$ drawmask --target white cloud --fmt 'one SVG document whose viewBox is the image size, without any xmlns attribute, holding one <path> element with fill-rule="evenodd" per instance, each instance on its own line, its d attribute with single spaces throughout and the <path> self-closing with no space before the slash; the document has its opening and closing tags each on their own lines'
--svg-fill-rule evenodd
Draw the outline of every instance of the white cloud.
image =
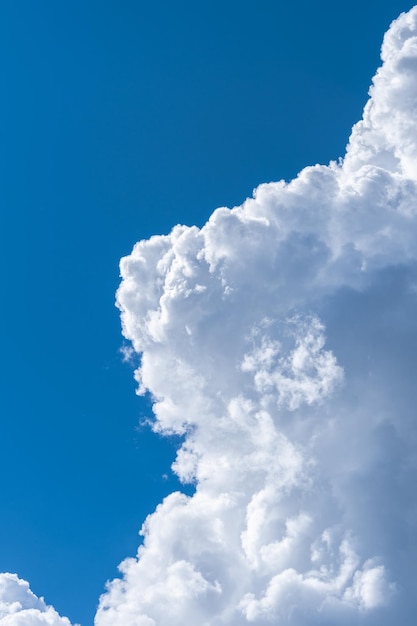
<svg viewBox="0 0 417 626">
<path fill-rule="evenodd" d="M 125 336 L 143 357 L 136 375 L 141 392 L 150 391 L 154 400 L 155 430 L 185 436 L 173 468 L 183 481 L 196 483 L 193 497 L 172 493 L 145 522 L 137 558 L 127 559 L 121 566 L 122 578 L 111 582 L 101 600 L 95 626 L 171 625 L 242 626 L 246 624 L 389 624 L 414 605 L 415 511 L 410 489 L 415 483 L 417 466 L 413 448 L 417 433 L 411 409 L 415 395 L 410 374 L 415 358 L 410 346 L 417 344 L 415 292 L 417 251 L 417 7 L 394 22 L 385 38 L 382 50 L 383 64 L 374 79 L 362 121 L 354 127 L 344 161 L 304 169 L 294 181 L 261 185 L 241 207 L 217 209 L 202 229 L 176 226 L 170 234 L 139 242 L 121 264 L 122 282 L 118 294 Z"/>
<path fill-rule="evenodd" d="M 53 607 L 46 605 L 43 598 L 39 598 L 31 591 L 27 582 L 19 578 L 14 574 L 4 573 L 0 575 L 0 623 L 4 626 L 71 626 L 69 620 L 65 617 L 60 617 Z"/>
<path fill-rule="evenodd" d="M 338 163 L 305 168 L 294 181 L 261 185 L 241 207 L 217 209 L 202 229 L 177 226 L 167 235 L 140 242 L 121 263 L 122 282 L 118 294 L 124 333 L 142 359 L 136 374 L 140 392 L 152 393 L 156 431 L 184 436 L 173 469 L 183 481 L 195 484 L 194 496 L 171 493 L 144 522 L 138 555 L 120 564 L 121 577 L 109 583 L 96 615 L 95 626 L 242 626 L 250 624 L 391 626 L 394 621 L 408 626 L 416 610 L 417 508 L 413 497 L 417 476 L 416 388 L 413 382 L 417 341 L 417 14 L 417 7 L 395 21 L 383 41 L 383 64 L 375 76 L 362 120 L 353 129 L 345 158 Z M 29 591 L 27 584 L 10 575 L 2 575 L 4 606 L 0 619 L 5 625 L 70 624 Z"/>
</svg>

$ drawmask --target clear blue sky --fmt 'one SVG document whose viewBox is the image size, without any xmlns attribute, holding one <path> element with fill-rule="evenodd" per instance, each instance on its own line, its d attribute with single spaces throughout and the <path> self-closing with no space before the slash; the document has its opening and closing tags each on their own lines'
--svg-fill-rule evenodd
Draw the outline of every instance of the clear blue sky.
<svg viewBox="0 0 417 626">
<path fill-rule="evenodd" d="M 174 455 L 174 444 L 137 427 L 139 421 L 150 409 L 136 394 L 130 366 L 122 363 L 120 322 L 114 303 L 119 261 L 137 240 L 168 231 L 177 223 L 202 225 L 216 206 L 240 204 L 258 183 L 293 177 L 304 165 L 327 162 L 342 155 L 352 124 L 360 118 L 371 78 L 379 62 L 379 46 L 390 21 L 413 4 L 398 0 L 304 1 L 293 4 L 270 0 L 193 2 L 90 0 L 3 0 L 0 4 L 0 46 L 2 98 L 0 207 L 1 301 L 1 335 L 2 357 L 0 421 L 1 458 L 0 571 L 12 571 L 31 581 L 31 588 L 72 620 L 90 626 L 105 580 L 114 576 L 118 562 L 136 551 L 141 521 L 175 485 L 175 478 L 164 479 Z"/>
</svg>

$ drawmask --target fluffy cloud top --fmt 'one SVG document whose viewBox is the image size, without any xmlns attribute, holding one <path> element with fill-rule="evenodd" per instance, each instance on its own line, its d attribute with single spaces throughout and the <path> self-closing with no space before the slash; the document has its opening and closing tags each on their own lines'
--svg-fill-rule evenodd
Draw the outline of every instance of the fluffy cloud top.
<svg viewBox="0 0 417 626">
<path fill-rule="evenodd" d="M 58 613 L 50 606 L 46 605 L 43 599 L 38 597 L 31 591 L 27 582 L 18 578 L 15 574 L 5 573 L 0 574 L 0 621 L 3 626 L 71 626 L 69 620 L 65 617 L 60 617 Z"/>
<path fill-rule="evenodd" d="M 411 495 L 416 476 L 415 392 L 411 377 L 416 339 L 417 181 L 417 8 L 395 21 L 383 41 L 383 64 L 375 76 L 362 120 L 353 129 L 345 158 L 338 163 L 305 168 L 294 181 L 261 185 L 241 207 L 217 209 L 202 229 L 176 226 L 170 234 L 139 242 L 121 264 L 122 282 L 118 294 L 124 333 L 142 359 L 136 375 L 141 393 L 149 392 L 154 400 L 155 431 L 184 436 L 173 469 L 183 481 L 196 485 L 193 497 L 173 492 L 144 523 L 138 555 L 121 563 L 122 578 L 110 582 L 96 615 L 96 626 L 156 626 L 169 625 L 242 626 L 249 624 L 388 624 L 415 611 L 416 508 Z"/>
<path fill-rule="evenodd" d="M 125 335 L 142 359 L 136 374 L 140 392 L 152 395 L 155 432 L 180 435 L 183 439 L 173 468 L 183 482 L 196 486 L 193 496 L 171 493 L 144 522 L 138 555 L 120 564 L 121 577 L 109 583 L 96 614 L 95 626 L 238 626 L 278 624 L 282 626 L 412 625 L 416 608 L 417 508 L 413 494 L 417 478 L 416 416 L 417 392 L 412 378 L 416 367 L 417 323 L 417 14 L 416 7 L 393 23 L 382 44 L 382 65 L 375 76 L 362 120 L 354 126 L 344 159 L 339 162 L 305 168 L 294 181 L 261 185 L 241 207 L 217 209 L 202 229 L 177 226 L 167 235 L 139 242 L 121 264 L 122 282 L 117 296 Z M 6 625 L 70 624 L 29 591 L 28 584 L 9 574 L 0 576 L 0 621 Z"/>
</svg>

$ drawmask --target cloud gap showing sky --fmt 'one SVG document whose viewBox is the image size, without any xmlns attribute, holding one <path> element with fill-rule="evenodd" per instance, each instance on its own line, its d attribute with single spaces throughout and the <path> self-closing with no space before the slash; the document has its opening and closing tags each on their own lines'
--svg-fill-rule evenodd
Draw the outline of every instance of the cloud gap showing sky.
<svg viewBox="0 0 417 626">
<path fill-rule="evenodd" d="M 376 72 L 361 122 L 354 125 L 344 159 L 303 169 L 295 180 L 260 185 L 240 207 L 217 209 L 202 228 L 176 226 L 170 234 L 139 242 L 121 262 L 122 281 L 117 295 L 124 335 L 142 361 L 135 373 L 139 391 L 152 397 L 155 432 L 183 438 L 173 469 L 183 483 L 195 486 L 194 494 L 171 493 L 145 521 L 138 555 L 120 564 L 121 577 L 110 582 L 98 605 L 95 626 L 233 626 L 279 624 L 301 626 L 354 624 L 389 626 L 396 619 L 408 626 L 416 609 L 417 509 L 413 494 L 417 477 L 416 387 L 413 380 L 416 362 L 417 322 L 417 7 L 395 20 L 384 38 L 381 68 Z M 30 591 L 28 584 L 13 574 L 0 574 L 0 622 L 6 626 L 70 625 Z"/>
</svg>

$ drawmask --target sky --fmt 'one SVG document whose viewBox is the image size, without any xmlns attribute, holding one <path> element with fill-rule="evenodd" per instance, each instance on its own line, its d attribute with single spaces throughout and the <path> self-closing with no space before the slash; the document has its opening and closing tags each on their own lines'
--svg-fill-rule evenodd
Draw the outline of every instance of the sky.
<svg viewBox="0 0 417 626">
<path fill-rule="evenodd" d="M 347 623 L 412 625 L 416 513 L 412 495 L 415 474 L 412 370 L 415 365 L 415 152 L 416 52 L 394 47 L 409 40 L 408 30 L 395 29 L 363 123 L 355 128 L 343 166 L 336 161 L 344 156 L 353 125 L 359 122 L 380 57 L 381 40 L 393 19 L 413 5 L 395 1 L 335 3 L 225 2 L 70 2 L 4 0 L 0 5 L 0 50 L 3 99 L 1 170 L 1 436 L 0 565 L 0 585 L 0 620 L 9 626 L 70 624 L 92 625 L 106 581 L 122 575 L 122 583 L 112 583 L 101 600 L 95 626 L 221 625 Z M 200 228 L 170 231 L 177 223 Z M 216 207 L 242 208 L 214 213 Z M 134 556 L 144 539 L 139 562 Z"/>
</svg>

